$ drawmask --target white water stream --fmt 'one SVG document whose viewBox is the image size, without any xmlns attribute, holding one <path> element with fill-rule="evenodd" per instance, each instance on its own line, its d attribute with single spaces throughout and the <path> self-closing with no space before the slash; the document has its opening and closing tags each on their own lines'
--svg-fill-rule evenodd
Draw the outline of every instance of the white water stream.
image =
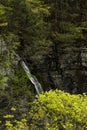
<svg viewBox="0 0 87 130">
<path fill-rule="evenodd" d="M 39 94 L 43 92 L 43 89 L 41 85 L 35 76 L 31 74 L 30 70 L 29 69 L 23 60 L 21 60 L 21 58 L 17 55 L 16 55 L 18 59 L 19 60 L 22 67 L 27 75 L 31 82 L 34 86 L 36 90 L 37 94 Z"/>
</svg>

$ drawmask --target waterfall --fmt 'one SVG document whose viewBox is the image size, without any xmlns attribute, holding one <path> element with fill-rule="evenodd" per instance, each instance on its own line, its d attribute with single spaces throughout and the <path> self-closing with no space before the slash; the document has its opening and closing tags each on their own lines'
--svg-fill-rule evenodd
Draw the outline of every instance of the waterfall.
<svg viewBox="0 0 87 130">
<path fill-rule="evenodd" d="M 23 60 L 21 60 L 21 58 L 16 54 L 17 57 L 20 62 L 21 65 L 27 75 L 31 82 L 34 86 L 36 90 L 37 94 L 39 94 L 43 92 L 43 89 L 41 85 L 35 76 L 31 74 L 30 70 L 29 69 Z"/>
</svg>

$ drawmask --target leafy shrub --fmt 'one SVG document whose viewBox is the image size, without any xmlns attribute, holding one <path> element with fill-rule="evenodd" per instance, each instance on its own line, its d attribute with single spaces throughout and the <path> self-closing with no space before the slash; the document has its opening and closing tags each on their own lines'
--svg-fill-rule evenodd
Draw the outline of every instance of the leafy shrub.
<svg viewBox="0 0 87 130">
<path fill-rule="evenodd" d="M 62 91 L 58 90 L 52 91 L 52 90 L 50 91 L 45 93 L 38 96 L 37 97 L 37 98 L 32 105 L 31 111 L 29 112 L 29 116 L 31 120 L 29 128 L 31 129 L 29 130 L 86 130 L 87 128 L 87 96 L 85 94 L 81 95 L 71 95 Z"/>
<path fill-rule="evenodd" d="M 10 122 L 12 121 L 6 121 L 6 125 L 5 123 L 6 127 L 6 130 L 28 130 L 28 127 L 26 121 L 27 123 L 26 119 L 22 119 L 21 121 L 15 121 L 17 120 L 14 121 L 16 125 L 14 125 Z"/>
<path fill-rule="evenodd" d="M 7 120 L 5 122 L 6 130 L 87 130 L 87 98 L 86 94 L 80 95 L 72 95 L 68 93 L 62 92 L 64 91 L 56 90 L 54 91 L 50 90 L 49 92 L 45 92 L 45 93 L 39 95 L 32 104 L 31 109 L 30 108 L 28 119 L 21 119 L 20 121 L 16 120 L 14 116 L 10 115 L 7 115 L 3 117 Z M 15 111 L 15 109 L 13 108 L 10 110 Z"/>
</svg>

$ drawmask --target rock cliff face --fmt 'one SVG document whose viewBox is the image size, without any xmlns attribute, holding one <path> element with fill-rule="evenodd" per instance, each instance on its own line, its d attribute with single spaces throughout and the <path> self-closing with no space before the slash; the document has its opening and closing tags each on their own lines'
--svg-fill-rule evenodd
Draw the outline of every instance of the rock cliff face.
<svg viewBox="0 0 87 130">
<path fill-rule="evenodd" d="M 48 86 L 52 86 L 53 90 L 54 88 L 58 88 L 66 91 L 72 93 L 80 93 L 87 92 L 87 48 L 75 48 L 77 47 L 70 48 L 66 47 L 66 48 L 60 50 L 60 51 L 56 57 L 56 60 L 54 56 L 54 59 L 52 54 L 47 58 L 45 63 L 48 63 L 44 65 L 46 69 L 47 75 L 47 80 L 45 76 L 45 81 L 51 85 Z"/>
<path fill-rule="evenodd" d="M 9 59 L 9 58 L 6 59 L 6 57 L 8 57 L 8 53 L 7 47 L 3 39 L 0 39 L 0 74 L 5 75 L 8 73 L 9 73 L 10 69 L 10 68 L 5 66 L 6 64 L 5 65 L 6 61 L 9 61 L 7 59 Z"/>
<path fill-rule="evenodd" d="M 73 48 L 65 47 L 66 48 L 61 48 L 55 55 L 54 52 L 49 54 L 46 58 L 44 64 L 41 65 L 43 66 L 39 66 L 41 75 L 42 75 L 41 80 L 43 80 L 44 85 L 42 84 L 43 88 L 45 86 L 47 86 L 46 90 L 50 89 L 50 86 L 53 89 L 60 88 L 58 89 L 64 90 L 71 93 L 80 93 L 87 92 L 87 48 L 81 47 L 83 48 L 71 47 Z M 13 73 L 14 69 L 11 68 L 7 65 L 6 67 L 6 63 L 9 62 L 10 58 L 11 58 L 9 54 L 8 50 L 4 41 L 1 38 L 0 45 L 0 61 L 1 59 L 0 66 L 0 74 L 6 75 L 12 73 Z M 18 64 L 17 60 L 15 60 L 14 63 L 16 65 Z M 36 69 L 35 66 L 33 70 L 35 73 Z M 2 60 L 2 58 L 4 63 L 3 65 Z M 36 73 L 35 75 L 37 76 Z M 25 59 L 26 61 L 26 58 Z"/>
<path fill-rule="evenodd" d="M 1 40 L 0 38 L 0 74 L 4 76 L 7 75 L 8 75 L 14 72 L 14 68 L 10 65 L 13 64 L 14 66 L 18 64 L 18 61 L 14 59 L 14 55 L 10 53 L 11 49 L 9 49 L 9 47 L 2 38 Z"/>
</svg>

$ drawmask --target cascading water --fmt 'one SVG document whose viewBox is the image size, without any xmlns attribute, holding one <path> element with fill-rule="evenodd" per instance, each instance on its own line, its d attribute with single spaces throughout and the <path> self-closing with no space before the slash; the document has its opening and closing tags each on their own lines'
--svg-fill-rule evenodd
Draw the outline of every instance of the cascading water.
<svg viewBox="0 0 87 130">
<path fill-rule="evenodd" d="M 22 67 L 26 73 L 28 77 L 32 83 L 33 84 L 34 84 L 37 94 L 43 93 L 43 89 L 41 85 L 35 76 L 31 74 L 30 70 L 29 69 L 23 60 L 21 60 L 21 58 L 16 54 L 17 57 L 20 62 L 20 63 Z"/>
</svg>

